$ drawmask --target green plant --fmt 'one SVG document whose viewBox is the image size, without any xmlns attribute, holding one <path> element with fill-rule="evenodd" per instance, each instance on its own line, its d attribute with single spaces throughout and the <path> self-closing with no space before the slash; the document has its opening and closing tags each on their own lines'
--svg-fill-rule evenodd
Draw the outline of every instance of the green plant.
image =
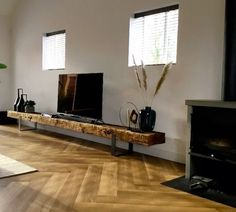
<svg viewBox="0 0 236 212">
<path fill-rule="evenodd" d="M 6 69 L 7 67 L 7 65 L 0 63 L 0 69 Z"/>
</svg>

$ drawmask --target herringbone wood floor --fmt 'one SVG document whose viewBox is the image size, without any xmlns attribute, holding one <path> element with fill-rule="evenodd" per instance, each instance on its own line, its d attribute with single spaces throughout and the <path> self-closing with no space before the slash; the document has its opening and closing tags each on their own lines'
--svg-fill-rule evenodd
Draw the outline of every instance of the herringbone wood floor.
<svg viewBox="0 0 236 212">
<path fill-rule="evenodd" d="M 0 126 L 0 153 L 12 158 L 20 161 L 37 168 L 40 172 L 2 179 L 0 179 L 0 212 L 15 212 L 63 211 L 67 212 L 76 211 L 103 211 L 149 211 L 169 211 L 192 212 L 199 211 L 203 212 L 224 211 L 236 211 L 236 209 L 179 191 L 160 185 L 161 182 L 180 176 L 184 175 L 184 166 L 176 163 L 157 158 L 135 153 L 129 156 L 117 157 L 110 156 L 109 147 L 91 142 L 51 133 L 43 131 L 27 131 L 19 132 L 15 126 Z"/>
</svg>

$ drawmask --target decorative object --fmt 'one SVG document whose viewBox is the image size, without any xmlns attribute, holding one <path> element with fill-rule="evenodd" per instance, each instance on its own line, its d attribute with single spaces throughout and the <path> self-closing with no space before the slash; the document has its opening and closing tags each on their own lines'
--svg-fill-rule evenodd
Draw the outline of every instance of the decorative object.
<svg viewBox="0 0 236 212">
<path fill-rule="evenodd" d="M 20 97 L 20 99 L 17 105 L 16 106 L 17 111 L 20 112 L 25 112 L 25 108 L 23 107 L 25 107 L 25 103 L 27 100 L 27 94 L 23 94 L 23 92 Z M 24 98 L 25 95 L 25 100 Z"/>
<path fill-rule="evenodd" d="M 36 169 L 18 161 L 12 159 L 1 154 L 0 155 L 0 178 L 3 178 L 18 175 L 28 173 L 35 172 L 38 170 Z"/>
<path fill-rule="evenodd" d="M 14 111 L 17 111 L 17 106 L 20 100 L 20 97 L 22 93 L 23 95 L 23 89 L 22 88 L 18 88 L 17 91 L 17 97 L 14 103 Z M 20 93 L 21 90 L 21 94 Z"/>
<path fill-rule="evenodd" d="M 14 103 L 14 111 L 23 112 L 29 112 L 27 113 L 35 112 L 35 102 L 32 100 L 27 100 L 27 94 L 25 94 L 24 95 L 23 90 L 22 88 L 18 88 L 17 91 L 17 97 Z"/>
<path fill-rule="evenodd" d="M 145 107 L 145 109 L 142 109 L 140 110 L 139 123 L 140 130 L 145 131 L 151 131 L 153 130 L 155 126 L 156 116 L 156 112 L 150 107 L 146 106 L 148 107 Z"/>
<path fill-rule="evenodd" d="M 137 107 L 134 103 L 130 102 L 125 102 L 120 108 L 119 113 L 119 117 L 121 124 L 129 129 L 138 129 L 138 120 L 139 112 Z"/>
<path fill-rule="evenodd" d="M 138 120 L 138 112 L 137 114 L 136 110 L 133 109 L 130 114 L 129 117 L 130 122 L 133 122 L 131 123 L 136 124 Z"/>
<path fill-rule="evenodd" d="M 30 113 L 36 112 L 35 111 L 35 107 L 34 107 L 36 103 L 34 101 L 30 100 L 29 100 L 25 102 L 24 111 Z"/>
<path fill-rule="evenodd" d="M 156 113 L 151 107 L 152 104 L 155 97 L 158 93 L 163 83 L 164 82 L 169 71 L 172 67 L 172 63 L 171 62 L 164 65 L 160 79 L 157 82 L 154 91 L 153 90 L 149 96 L 147 76 L 143 61 L 141 61 L 141 65 L 139 66 L 137 65 L 134 56 L 133 58 L 134 68 L 134 72 L 136 77 L 137 83 L 144 101 L 145 103 L 145 109 L 143 109 L 138 113 L 140 113 L 139 120 L 139 126 L 142 131 L 151 131 L 154 129 L 156 120 Z M 140 75 L 139 71 L 140 72 L 142 73 Z"/>
</svg>

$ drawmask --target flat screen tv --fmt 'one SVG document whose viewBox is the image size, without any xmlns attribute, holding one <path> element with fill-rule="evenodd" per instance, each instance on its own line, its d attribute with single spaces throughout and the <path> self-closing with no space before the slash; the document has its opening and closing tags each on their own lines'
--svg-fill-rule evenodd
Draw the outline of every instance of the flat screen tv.
<svg viewBox="0 0 236 212">
<path fill-rule="evenodd" d="M 81 73 L 79 74 L 63 74 L 59 75 L 58 88 L 58 99 L 57 110 L 59 113 L 63 113 L 76 115 L 88 117 L 98 119 L 102 119 L 102 105 L 103 83 L 103 73 Z"/>
</svg>

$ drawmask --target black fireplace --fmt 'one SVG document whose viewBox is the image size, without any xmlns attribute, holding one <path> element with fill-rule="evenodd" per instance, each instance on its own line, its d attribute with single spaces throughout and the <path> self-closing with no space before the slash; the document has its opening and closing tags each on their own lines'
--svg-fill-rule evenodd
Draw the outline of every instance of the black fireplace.
<svg viewBox="0 0 236 212">
<path fill-rule="evenodd" d="M 187 163 L 186 174 L 190 180 L 194 176 L 198 176 L 213 179 L 215 188 L 224 191 L 236 191 L 236 182 L 235 184 L 236 176 L 236 102 L 210 101 L 186 101 L 186 104 L 189 105 L 190 109 L 189 117 L 190 119 L 189 123 L 191 127 L 190 134 L 189 150 L 187 150 Z"/>
<path fill-rule="evenodd" d="M 185 177 L 181 177 L 168 181 L 162 183 L 162 184 L 182 191 L 228 205 L 236 208 L 236 126 L 236 102 L 230 101 L 189 100 L 186 100 L 186 105 L 188 105 L 188 136 L 186 146 L 186 168 Z"/>
</svg>

